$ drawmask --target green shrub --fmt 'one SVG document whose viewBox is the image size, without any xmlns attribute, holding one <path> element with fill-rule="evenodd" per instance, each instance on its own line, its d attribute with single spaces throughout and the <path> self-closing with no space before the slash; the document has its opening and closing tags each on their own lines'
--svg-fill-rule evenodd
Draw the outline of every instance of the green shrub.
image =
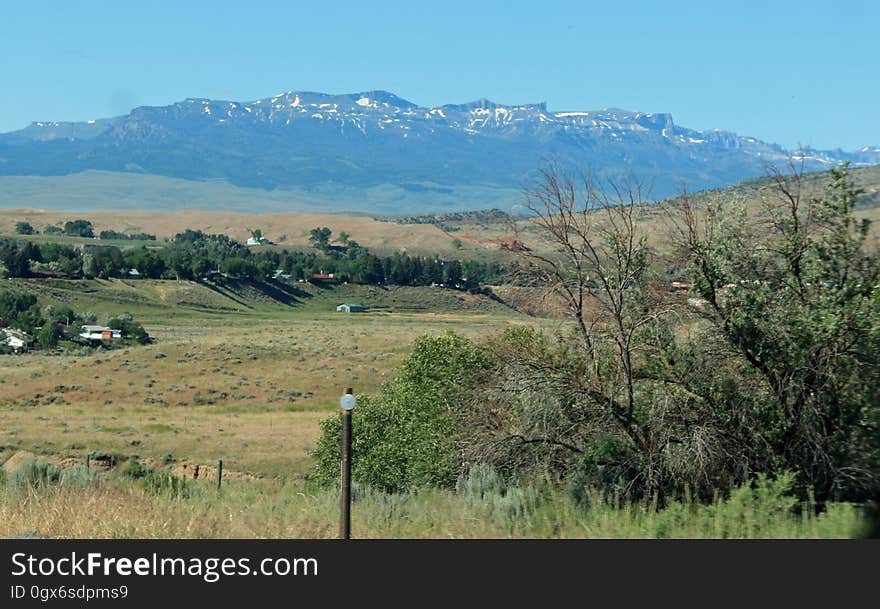
<svg viewBox="0 0 880 609">
<path fill-rule="evenodd" d="M 90 468 L 86 468 L 84 464 L 77 464 L 74 468 L 63 472 L 61 483 L 64 485 L 73 485 L 86 486 L 92 483 L 98 479 L 100 475 L 98 471 Z"/>
<path fill-rule="evenodd" d="M 63 336 L 63 334 L 59 327 L 53 322 L 47 321 L 38 332 L 36 339 L 39 346 L 45 349 L 56 347 Z"/>
<path fill-rule="evenodd" d="M 143 465 L 136 457 L 132 457 L 129 461 L 126 468 L 123 472 L 123 474 L 133 479 L 141 479 L 151 473 L 151 470 Z"/>
<path fill-rule="evenodd" d="M 185 480 L 174 475 L 167 471 L 160 470 L 158 471 L 150 471 L 141 477 L 140 481 L 145 491 L 151 494 L 159 496 L 164 496 L 173 499 L 184 498 L 189 496 L 190 490 Z"/>
<path fill-rule="evenodd" d="M 461 459 L 457 448 L 461 430 L 455 410 L 461 406 L 487 363 L 484 357 L 466 337 L 451 332 L 442 336 L 420 338 L 393 381 L 386 383 L 378 396 L 359 396 L 353 419 L 352 480 L 385 492 L 403 492 L 425 487 L 453 487 L 461 469 Z M 315 453 L 316 463 L 311 480 L 323 486 L 330 486 L 338 480 L 340 469 L 341 422 L 337 415 L 322 421 L 321 433 Z"/>
<path fill-rule="evenodd" d="M 142 325 L 134 321 L 129 314 L 124 314 L 116 318 L 112 319 L 108 322 L 108 327 L 112 329 L 121 331 L 123 338 L 131 339 L 140 344 L 148 344 L 153 341 Z"/>
<path fill-rule="evenodd" d="M 487 495 L 498 494 L 503 494 L 506 485 L 504 480 L 494 467 L 490 465 L 480 463 L 471 467 L 467 473 L 460 476 L 456 484 L 456 493 L 461 496 L 471 498 L 481 499 Z"/>
<path fill-rule="evenodd" d="M 702 508 L 707 517 L 717 522 L 723 537 L 748 538 L 760 536 L 762 531 L 768 530 L 775 521 L 786 516 L 792 516 L 799 499 L 793 494 L 796 476 L 791 472 L 787 472 L 775 478 L 771 478 L 764 474 L 760 474 L 753 480 L 742 485 L 731 492 L 728 499 Z"/>
<path fill-rule="evenodd" d="M 62 469 L 44 460 L 31 457 L 25 460 L 9 479 L 9 482 L 12 487 L 20 489 L 41 489 L 53 484 L 59 483 L 62 479 L 64 473 Z"/>
<path fill-rule="evenodd" d="M 532 483 L 522 484 L 512 484 L 504 479 L 493 467 L 487 464 L 476 464 L 465 474 L 460 476 L 456 484 L 456 494 L 473 503 L 480 504 L 492 518 L 500 522 L 507 522 L 511 525 L 525 523 L 542 500 L 541 493 L 537 485 Z"/>
<path fill-rule="evenodd" d="M 35 230 L 32 225 L 28 222 L 24 221 L 16 222 L 15 229 L 15 233 L 22 235 L 31 235 L 35 234 Z"/>
<path fill-rule="evenodd" d="M 63 232 L 68 235 L 90 238 L 94 237 L 92 222 L 82 219 L 79 219 L 65 222 Z"/>
</svg>

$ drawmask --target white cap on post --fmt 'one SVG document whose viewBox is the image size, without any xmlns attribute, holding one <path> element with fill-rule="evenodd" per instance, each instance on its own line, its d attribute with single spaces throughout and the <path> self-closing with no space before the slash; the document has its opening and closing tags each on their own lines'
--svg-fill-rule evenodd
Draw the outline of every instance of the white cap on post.
<svg viewBox="0 0 880 609">
<path fill-rule="evenodd" d="M 340 401 L 340 405 L 343 410 L 350 411 L 355 407 L 356 401 L 352 388 L 348 388 L 345 394 L 341 397 Z"/>
</svg>

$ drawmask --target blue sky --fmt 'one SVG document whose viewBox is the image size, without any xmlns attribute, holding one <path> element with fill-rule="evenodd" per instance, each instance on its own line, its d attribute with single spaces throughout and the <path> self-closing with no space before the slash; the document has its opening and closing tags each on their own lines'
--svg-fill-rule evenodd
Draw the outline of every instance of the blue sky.
<svg viewBox="0 0 880 609">
<path fill-rule="evenodd" d="M 82 120 L 122 114 L 139 105 L 164 105 L 189 97 L 250 100 L 293 89 L 338 93 L 386 89 L 422 105 L 459 103 L 484 97 L 504 103 L 547 102 L 550 110 L 584 110 L 617 107 L 650 112 L 670 112 L 678 124 L 699 129 L 721 128 L 790 146 L 854 149 L 863 145 L 880 145 L 880 42 L 880 2 L 856 0 L 837 6 L 830 2 L 799 1 L 685 2 L 446 1 L 438 0 L 336 2 L 256 1 L 33 1 L 5 0 L 0 8 L 0 132 L 20 128 L 35 120 Z"/>
</svg>

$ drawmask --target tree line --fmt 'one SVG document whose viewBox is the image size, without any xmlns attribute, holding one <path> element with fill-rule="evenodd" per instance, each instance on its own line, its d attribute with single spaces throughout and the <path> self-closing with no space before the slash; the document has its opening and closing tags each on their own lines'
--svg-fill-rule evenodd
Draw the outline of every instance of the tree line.
<svg viewBox="0 0 880 609">
<path fill-rule="evenodd" d="M 80 219 L 65 222 L 63 227 L 51 225 L 44 228 L 44 233 L 50 235 L 62 235 L 89 238 L 95 238 L 94 228 L 91 222 L 87 220 Z M 103 230 L 96 236 L 100 240 L 156 240 L 156 235 L 145 233 L 127 233 L 111 230 Z M 26 221 L 18 221 L 15 226 L 15 233 L 19 235 L 32 235 L 39 234 L 38 230 L 34 228 L 32 224 Z"/>
<path fill-rule="evenodd" d="M 127 277 L 134 268 L 140 277 L 158 279 L 178 279 L 201 280 L 217 273 L 238 279 L 269 281 L 283 275 L 292 280 L 312 281 L 315 276 L 333 276 L 333 280 L 372 285 L 389 284 L 415 286 L 441 285 L 458 289 L 476 289 L 482 284 L 502 281 L 506 270 L 500 265 L 474 260 L 445 259 L 438 256 L 418 256 L 400 252 L 387 256 L 376 256 L 344 232 L 334 241 L 330 228 L 322 227 L 312 230 L 310 251 L 263 249 L 257 251 L 223 234 L 211 234 L 189 229 L 177 234 L 163 246 L 122 249 L 115 246 L 86 244 L 81 248 L 56 243 L 40 244 L 7 240 L 0 243 L 0 269 L 5 277 L 27 277 L 37 274 L 51 274 L 73 278 L 98 278 Z"/>
</svg>

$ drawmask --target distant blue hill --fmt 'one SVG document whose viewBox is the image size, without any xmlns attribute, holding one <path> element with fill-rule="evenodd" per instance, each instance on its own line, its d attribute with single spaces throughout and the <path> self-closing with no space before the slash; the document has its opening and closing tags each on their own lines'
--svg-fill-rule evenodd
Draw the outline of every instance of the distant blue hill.
<svg viewBox="0 0 880 609">
<path fill-rule="evenodd" d="M 384 91 L 338 95 L 294 91 L 250 102 L 189 99 L 164 107 L 138 107 L 125 116 L 79 123 L 36 122 L 21 130 L 0 135 L 0 176 L 62 176 L 88 171 L 133 173 L 199 181 L 221 181 L 237 187 L 275 191 L 274 199 L 285 200 L 287 191 L 310 202 L 308 208 L 369 209 L 379 203 L 385 211 L 413 212 L 437 209 L 475 209 L 499 204 L 534 182 L 537 169 L 551 160 L 570 169 L 588 168 L 599 177 L 634 175 L 653 184 L 652 194 L 658 199 L 678 193 L 685 186 L 690 190 L 721 187 L 766 173 L 768 164 L 784 164 L 787 153 L 781 146 L 723 131 L 699 131 L 677 126 L 670 115 L 617 110 L 552 112 L 544 104 L 504 105 L 486 100 L 432 108 L 422 107 Z M 857 166 L 880 163 L 880 147 L 868 146 L 854 152 L 805 149 L 796 153 L 807 171 L 824 169 L 846 160 Z M 16 207 L 39 203 L 38 185 L 32 202 L 17 190 Z M 0 205 L 12 204 L 2 196 L 4 180 L 0 177 Z M 247 200 L 241 200 L 241 211 L 249 211 Z M 360 205 L 357 193 L 366 193 Z"/>
</svg>

